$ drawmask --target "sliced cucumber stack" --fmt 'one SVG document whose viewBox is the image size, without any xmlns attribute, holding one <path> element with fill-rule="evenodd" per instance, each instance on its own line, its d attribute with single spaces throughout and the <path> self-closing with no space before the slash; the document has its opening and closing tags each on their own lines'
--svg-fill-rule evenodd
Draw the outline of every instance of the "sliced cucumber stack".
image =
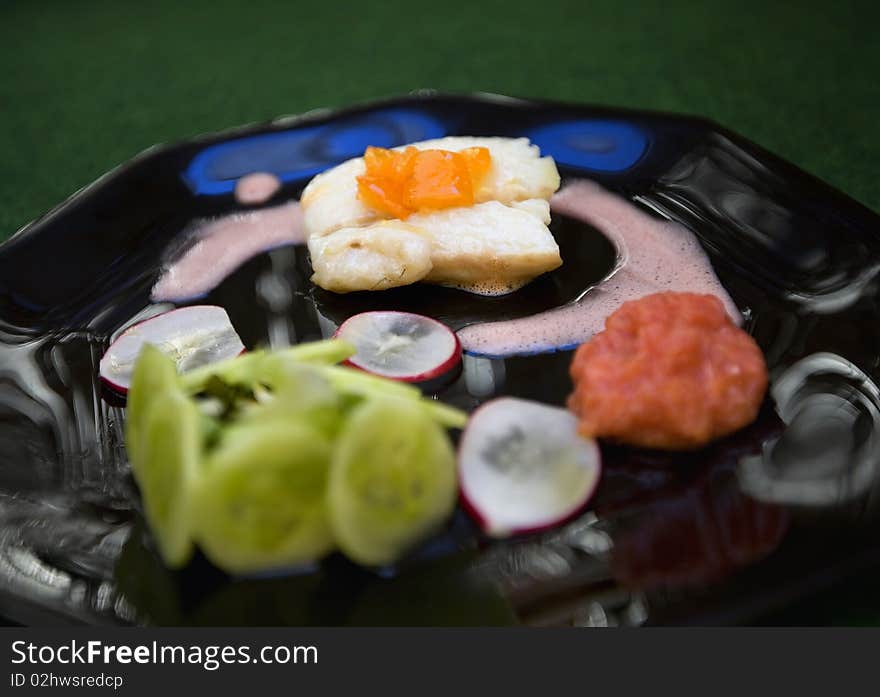
<svg viewBox="0 0 880 697">
<path fill-rule="evenodd" d="M 467 419 L 463 412 L 422 396 L 416 387 L 384 379 L 355 369 L 331 365 L 353 353 L 350 344 L 337 340 L 297 346 L 274 352 L 256 351 L 180 374 L 173 359 L 151 344 L 143 345 L 133 373 L 127 411 L 126 443 L 134 475 L 141 489 L 145 513 L 166 564 L 179 567 L 187 562 L 195 543 L 216 566 L 236 575 L 313 563 L 337 548 L 358 563 L 371 566 L 390 565 L 442 524 L 454 509 L 457 492 L 454 453 L 444 426 L 462 427 Z"/>
</svg>

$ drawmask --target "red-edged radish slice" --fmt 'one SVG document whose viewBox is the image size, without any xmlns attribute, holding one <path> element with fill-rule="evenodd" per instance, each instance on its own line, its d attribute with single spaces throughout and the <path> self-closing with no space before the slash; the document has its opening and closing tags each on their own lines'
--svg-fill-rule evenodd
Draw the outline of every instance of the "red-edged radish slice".
<svg viewBox="0 0 880 697">
<path fill-rule="evenodd" d="M 134 365 L 145 342 L 152 344 L 174 360 L 180 373 L 185 372 L 194 368 L 237 356 L 245 349 L 224 308 L 204 305 L 185 307 L 160 314 L 138 323 L 123 331 L 112 343 L 100 361 L 99 372 L 101 379 L 111 388 L 124 394 L 129 388 Z"/>
<path fill-rule="evenodd" d="M 370 373 L 405 382 L 427 382 L 438 378 L 461 366 L 461 347 L 455 334 L 441 322 L 418 314 L 393 311 L 371 311 L 352 316 L 339 327 L 335 336 L 349 342 L 355 346 L 357 352 L 345 362 Z"/>
<path fill-rule="evenodd" d="M 459 480 L 463 505 L 476 519 L 487 534 L 494 537 L 504 537 L 519 533 L 533 532 L 559 524 L 582 510 L 595 491 L 601 475 L 601 455 L 596 441 L 578 435 L 576 418 L 567 410 L 517 398 L 503 397 L 486 403 L 474 412 L 463 434 L 459 449 Z"/>
</svg>

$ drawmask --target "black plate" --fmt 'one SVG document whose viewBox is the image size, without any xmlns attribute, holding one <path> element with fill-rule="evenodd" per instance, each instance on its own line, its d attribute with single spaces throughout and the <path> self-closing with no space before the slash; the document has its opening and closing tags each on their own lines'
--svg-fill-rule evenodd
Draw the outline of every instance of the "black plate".
<svg viewBox="0 0 880 697">
<path fill-rule="evenodd" d="M 0 248 L 0 613 L 20 622 L 211 624 L 612 624 L 741 622 L 880 561 L 877 509 L 880 330 L 877 281 L 880 259 L 879 218 L 852 200 L 739 136 L 702 119 L 606 108 L 427 94 L 251 127 L 149 151 L 106 176 L 26 228 Z M 460 512 L 443 535 L 431 541 L 392 572 L 372 574 L 333 556 L 306 574 L 231 580 L 199 557 L 182 572 L 168 572 L 158 561 L 141 519 L 122 444 L 124 409 L 101 393 L 96 366 L 111 334 L 148 306 L 162 256 L 191 221 L 237 209 L 231 189 L 239 175 L 272 170 L 285 184 L 270 204 L 296 197 L 313 173 L 362 152 L 367 143 L 388 146 L 446 134 L 529 136 L 557 160 L 564 178 L 589 177 L 655 215 L 679 221 L 695 232 L 768 359 L 773 395 L 752 427 L 697 453 L 676 456 L 605 447 L 605 474 L 589 512 L 558 530 L 512 541 L 489 544 Z M 504 299 L 480 299 L 455 291 L 425 287 L 342 299 L 309 287 L 303 250 L 288 247 L 254 257 L 209 295 L 208 301 L 224 305 L 249 347 L 267 340 L 272 312 L 257 297 L 256 280 L 279 266 L 297 293 L 283 319 L 299 341 L 323 336 L 318 314 L 334 323 L 359 310 L 389 305 L 416 308 L 455 324 L 524 314 L 572 300 L 603 277 L 614 263 L 613 249 L 600 233 L 567 238 L 567 220 L 553 224 L 567 262 L 561 270 Z M 569 351 L 492 362 L 498 392 L 561 404 L 571 388 L 567 374 Z M 470 394 L 464 376 L 439 396 L 469 409 L 487 396 Z"/>
</svg>

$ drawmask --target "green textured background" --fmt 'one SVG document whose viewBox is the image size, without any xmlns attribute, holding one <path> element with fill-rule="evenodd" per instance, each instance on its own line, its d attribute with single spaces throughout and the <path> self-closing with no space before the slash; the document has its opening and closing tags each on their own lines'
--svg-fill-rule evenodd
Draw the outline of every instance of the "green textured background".
<svg viewBox="0 0 880 697">
<path fill-rule="evenodd" d="M 147 2 L 0 0 L 0 240 L 109 169 L 150 145 L 318 107 L 336 106 L 428 87 L 451 91 L 476 91 L 684 112 L 709 116 L 819 176 L 875 210 L 880 210 L 880 179 L 878 175 L 880 104 L 879 2 L 771 2 L 592 1 L 488 2 L 270 2 L 266 0 L 197 2 L 162 0 Z M 880 574 L 872 574 L 776 617 L 775 621 L 817 623 L 880 623 Z"/>
</svg>

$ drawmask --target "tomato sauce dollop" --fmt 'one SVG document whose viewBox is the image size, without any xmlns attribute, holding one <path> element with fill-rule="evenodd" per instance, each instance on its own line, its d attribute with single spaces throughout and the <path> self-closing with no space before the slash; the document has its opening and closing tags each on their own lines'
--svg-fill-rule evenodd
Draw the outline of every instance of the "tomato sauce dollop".
<svg viewBox="0 0 880 697">
<path fill-rule="evenodd" d="M 600 437 L 640 447 L 670 450 L 696 449 L 715 439 L 736 431 L 755 420 L 768 384 L 766 362 L 754 339 L 735 325 L 716 296 L 690 293 L 662 292 L 625 303 L 607 318 L 604 330 L 578 348 L 569 370 L 575 387 L 567 405 L 579 418 L 579 432 L 588 437 Z"/>
</svg>

